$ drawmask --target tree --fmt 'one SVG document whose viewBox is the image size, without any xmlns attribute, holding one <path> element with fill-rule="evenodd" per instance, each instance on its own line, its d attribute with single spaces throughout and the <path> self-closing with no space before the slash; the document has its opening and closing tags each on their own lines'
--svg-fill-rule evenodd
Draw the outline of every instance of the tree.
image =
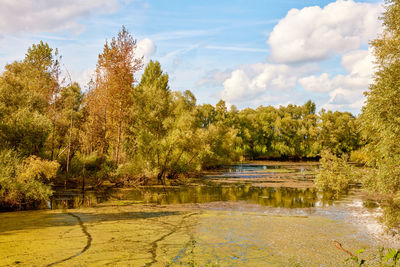
<svg viewBox="0 0 400 267">
<path fill-rule="evenodd" d="M 46 44 L 42 42 L 29 48 L 24 60 L 6 65 L 5 70 L 0 77 L 0 137 L 2 140 L 2 145 L 9 148 L 16 149 L 24 155 L 39 154 L 43 149 L 46 141 L 50 133 L 54 116 L 55 99 L 59 91 L 58 75 L 59 73 L 59 64 L 57 50 L 53 56 L 53 50 Z"/>
<path fill-rule="evenodd" d="M 82 127 L 85 120 L 82 108 L 83 93 L 78 83 L 73 83 L 69 85 L 62 87 L 58 97 L 56 100 L 56 116 L 54 122 L 53 133 L 51 138 L 52 151 L 56 152 L 54 156 L 56 159 L 63 163 L 63 168 L 68 175 L 70 162 L 76 152 L 80 149 L 82 133 Z M 53 158 L 53 152 L 51 157 Z"/>
<path fill-rule="evenodd" d="M 383 20 L 383 33 L 371 43 L 376 60 L 376 71 L 373 82 L 366 93 L 367 99 L 366 104 L 363 108 L 362 113 L 362 126 L 364 135 L 367 140 L 365 150 L 368 156 L 368 165 L 374 167 L 375 171 L 372 176 L 375 181 L 375 189 L 379 191 L 390 192 L 396 192 L 400 190 L 400 168 L 398 164 L 400 160 L 400 125 L 400 2 L 397 0 L 388 0 L 385 7 L 386 9 L 381 19 Z"/>
<path fill-rule="evenodd" d="M 118 34 L 117 38 L 112 38 L 111 42 L 107 42 L 104 46 L 103 51 L 99 56 L 96 71 L 96 79 L 91 83 L 91 87 L 86 100 L 86 107 L 89 115 L 87 129 L 90 135 L 87 145 L 90 151 L 98 150 L 101 158 L 110 153 L 117 166 L 121 158 L 121 150 L 120 148 L 124 138 L 122 134 L 126 122 L 126 118 L 132 104 L 131 97 L 135 80 L 134 75 L 142 66 L 142 58 L 137 58 L 135 54 L 136 45 L 136 41 L 123 26 L 122 29 Z"/>
<path fill-rule="evenodd" d="M 132 168 L 137 175 L 149 177 L 156 177 L 159 183 L 165 184 L 166 177 L 174 177 L 181 173 L 186 173 L 195 169 L 199 170 L 201 166 L 197 161 L 201 145 L 201 136 L 196 115 L 197 110 L 196 105 L 196 101 L 193 95 L 190 91 L 181 92 L 171 92 L 168 83 L 168 75 L 162 72 L 160 63 L 156 62 L 150 61 L 146 67 L 140 83 L 135 89 L 133 95 L 133 104 L 130 111 L 129 120 L 126 130 L 127 141 L 126 144 L 126 149 L 131 160 L 129 164 L 137 164 Z"/>
<path fill-rule="evenodd" d="M 6 65 L 5 70 L 0 77 L 0 206 L 12 206 L 33 205 L 38 201 L 47 200 L 52 193 L 51 188 L 48 184 L 50 179 L 55 176 L 59 167 L 58 163 L 54 161 L 49 161 L 39 158 L 39 156 L 46 157 L 46 143 L 54 125 L 56 100 L 60 88 L 58 80 L 59 70 L 59 60 L 57 50 L 53 55 L 53 50 L 46 44 L 42 42 L 29 48 L 24 60 Z"/>
<path fill-rule="evenodd" d="M 360 135 L 358 121 L 351 113 L 347 112 L 341 112 L 337 111 L 333 112 L 322 109 L 320 112 L 320 121 L 319 125 L 320 129 L 319 138 L 319 143 L 322 149 L 328 149 L 332 153 L 339 156 L 345 153 L 347 154 L 354 150 L 357 150 L 360 146 Z"/>
</svg>

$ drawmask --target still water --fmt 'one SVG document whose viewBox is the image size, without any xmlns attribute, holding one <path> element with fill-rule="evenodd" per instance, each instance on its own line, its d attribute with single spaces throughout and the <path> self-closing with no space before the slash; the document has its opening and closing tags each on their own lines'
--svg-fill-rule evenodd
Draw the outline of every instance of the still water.
<svg viewBox="0 0 400 267">
<path fill-rule="evenodd" d="M 347 249 L 353 252 L 361 248 L 365 249 L 363 257 L 373 263 L 379 247 L 396 247 L 400 245 L 397 236 L 386 234 L 384 219 L 397 213 L 380 205 L 355 189 L 333 201 L 333 193 L 317 191 L 312 183 L 317 165 L 313 163 L 257 162 L 225 167 L 211 172 L 183 187 L 147 187 L 132 189 L 107 189 L 100 192 L 83 192 L 73 190 L 56 192 L 52 202 L 53 210 L 6 213 L 0 214 L 0 266 L 17 264 L 28 265 L 53 265 L 68 266 L 74 265 L 163 266 L 341 266 L 348 256 L 333 245 L 333 241 L 338 241 Z M 92 207 L 79 207 L 89 203 Z"/>
<path fill-rule="evenodd" d="M 223 167 L 219 170 L 211 172 L 187 185 L 166 187 L 156 186 L 125 189 L 116 189 L 112 188 L 99 191 L 86 191 L 83 195 L 80 190 L 71 190 L 65 191 L 61 189 L 56 191 L 53 197 L 52 205 L 56 208 L 65 205 L 71 208 L 78 206 L 82 203 L 83 198 L 90 202 L 100 203 L 112 200 L 124 200 L 139 203 L 174 204 L 240 201 L 265 206 L 291 208 L 301 208 L 332 205 L 332 192 L 318 192 L 312 185 L 313 176 L 317 165 L 311 163 L 289 165 L 287 162 L 286 165 L 244 164 Z"/>
</svg>

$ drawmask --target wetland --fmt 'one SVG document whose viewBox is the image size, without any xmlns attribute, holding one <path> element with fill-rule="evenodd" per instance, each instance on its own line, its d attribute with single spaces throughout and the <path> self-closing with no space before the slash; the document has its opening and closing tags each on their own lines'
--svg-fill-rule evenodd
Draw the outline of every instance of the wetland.
<svg viewBox="0 0 400 267">
<path fill-rule="evenodd" d="M 234 165 L 211 171 L 183 186 L 153 186 L 117 189 L 111 188 L 96 192 L 90 191 L 85 193 L 86 203 L 90 199 L 91 207 L 82 206 L 82 195 L 72 190 L 68 191 L 72 197 L 67 201 L 60 189 L 54 193 L 53 209 L 29 211 L 7 212 L 0 214 L 0 266 L 20 265 L 25 266 L 97 266 L 101 265 L 122 266 L 319 266 L 341 266 L 348 256 L 334 246 L 334 241 L 339 241 L 347 250 L 354 251 L 364 248 L 363 257 L 374 263 L 378 247 L 395 247 L 399 245 L 397 236 L 387 234 L 381 219 L 384 209 L 376 202 L 357 189 L 353 189 L 333 201 L 331 192 L 322 192 L 313 187 L 313 179 L 317 164 L 313 162 L 250 162 L 246 164 Z"/>
</svg>

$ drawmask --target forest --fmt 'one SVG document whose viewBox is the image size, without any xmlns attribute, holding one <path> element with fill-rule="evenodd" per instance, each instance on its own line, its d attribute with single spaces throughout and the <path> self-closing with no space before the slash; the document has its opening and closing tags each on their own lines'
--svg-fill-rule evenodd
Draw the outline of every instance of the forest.
<svg viewBox="0 0 400 267">
<path fill-rule="evenodd" d="M 341 173 L 346 183 L 336 188 L 343 189 L 353 180 L 360 181 L 373 191 L 396 194 L 400 189 L 400 169 L 398 165 L 400 158 L 400 103 L 400 55 L 398 47 L 400 40 L 400 5 L 397 0 L 386 6 L 383 19 L 384 33 L 371 43 L 377 60 L 377 70 L 373 82 L 366 93 L 367 100 L 359 117 L 347 112 L 316 110 L 316 106 L 311 100 L 303 105 L 267 106 L 239 110 L 234 106 L 228 107 L 222 99 L 215 105 L 196 103 L 196 98 L 189 90 L 182 92 L 170 89 L 168 73 L 163 72 L 160 62 L 152 61 L 145 65 L 143 59 L 136 56 L 136 41 L 124 26 L 114 38 L 105 42 L 103 50 L 99 54 L 95 73 L 86 90 L 72 80 L 67 70 L 63 68 L 62 58 L 57 49 L 43 42 L 31 46 L 27 51 L 24 59 L 6 65 L 0 77 L 0 207 L 17 207 L 48 199 L 52 193 L 52 186 L 76 187 L 83 182 L 94 187 L 109 183 L 119 186 L 146 184 L 168 184 L 177 179 L 183 179 L 200 171 L 247 159 L 283 159 L 292 160 L 321 159 L 323 170 L 317 177 L 317 183 L 321 188 L 338 186 L 338 179 L 329 180 L 332 175 Z M 367 165 L 362 182 L 346 164 L 347 160 Z"/>
</svg>

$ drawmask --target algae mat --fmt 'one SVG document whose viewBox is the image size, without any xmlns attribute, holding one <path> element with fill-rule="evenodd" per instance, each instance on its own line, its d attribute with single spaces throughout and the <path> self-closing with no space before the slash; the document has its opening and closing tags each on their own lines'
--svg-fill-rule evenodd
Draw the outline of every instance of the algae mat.
<svg viewBox="0 0 400 267">
<path fill-rule="evenodd" d="M 203 205 L 148 205 L 108 206 L 59 211 L 31 211 L 0 214 L 0 266 L 16 265 L 33 266 L 195 266 L 341 266 L 346 256 L 332 245 L 333 240 L 338 240 L 352 251 L 363 247 L 367 248 L 366 254 L 377 251 L 373 239 L 353 225 L 348 224 L 343 221 L 323 216 L 308 216 L 267 214 L 263 211 L 247 211 L 223 209 L 216 209 L 221 203 Z"/>
</svg>

